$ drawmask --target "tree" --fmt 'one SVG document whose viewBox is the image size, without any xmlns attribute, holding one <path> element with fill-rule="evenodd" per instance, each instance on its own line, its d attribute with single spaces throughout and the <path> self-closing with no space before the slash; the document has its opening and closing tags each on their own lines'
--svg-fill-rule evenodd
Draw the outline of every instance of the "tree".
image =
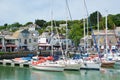
<svg viewBox="0 0 120 80">
<path fill-rule="evenodd" d="M 73 40 L 76 46 L 78 46 L 78 45 L 80 41 L 80 39 L 83 35 L 83 28 L 82 30 L 80 24 L 75 24 L 77 23 L 73 24 L 71 27 L 71 30 L 69 32 L 69 38 Z"/>
<path fill-rule="evenodd" d="M 108 29 L 114 29 L 114 26 L 113 15 L 108 15 L 107 17 L 107 25 Z M 105 29 L 106 25 L 105 19 L 106 19 L 106 17 L 103 17 L 101 21 L 100 22 L 100 27 L 101 25 L 100 29 Z"/>
<path fill-rule="evenodd" d="M 36 24 L 41 27 L 46 27 L 46 21 L 45 20 L 41 20 L 37 19 L 36 21 L 35 19 L 35 24 Z"/>
<path fill-rule="evenodd" d="M 39 34 L 41 34 L 46 30 L 43 28 L 38 30 Z"/>
<path fill-rule="evenodd" d="M 113 17 L 113 21 L 116 26 L 120 26 L 120 14 L 115 15 Z"/>
<path fill-rule="evenodd" d="M 89 17 L 90 17 L 91 26 L 96 26 L 97 24 L 97 12 L 99 15 L 99 22 L 102 18 L 102 16 L 100 12 L 97 11 L 93 12 L 92 15 L 91 13 Z"/>
<path fill-rule="evenodd" d="M 32 22 L 28 22 L 24 25 L 26 26 L 34 23 Z"/>
<path fill-rule="evenodd" d="M 23 25 L 18 22 L 16 22 L 8 26 L 13 27 L 21 27 Z"/>
<path fill-rule="evenodd" d="M 108 15 L 108 29 L 114 29 L 114 25 L 113 18 L 111 15 Z"/>
<path fill-rule="evenodd" d="M 5 27 L 9 25 L 7 24 L 6 22 L 4 25 Z"/>
<path fill-rule="evenodd" d="M 103 17 L 100 22 L 100 28 L 101 30 L 105 29 L 105 17 Z"/>
</svg>

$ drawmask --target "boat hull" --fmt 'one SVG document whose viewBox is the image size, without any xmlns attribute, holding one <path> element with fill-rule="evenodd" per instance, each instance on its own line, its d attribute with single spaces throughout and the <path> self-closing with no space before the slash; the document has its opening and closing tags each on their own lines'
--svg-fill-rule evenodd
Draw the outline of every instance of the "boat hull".
<svg viewBox="0 0 120 80">
<path fill-rule="evenodd" d="M 107 62 L 102 62 L 101 67 L 106 68 L 114 68 L 114 66 L 115 62 L 111 61 Z"/>
<path fill-rule="evenodd" d="M 66 64 L 65 66 L 65 70 L 80 70 L 81 65 L 79 64 Z"/>
<path fill-rule="evenodd" d="M 39 66 L 35 65 L 37 66 L 30 66 L 34 69 L 45 71 L 60 71 L 58 72 L 64 71 L 64 67 L 52 66 Z"/>
<path fill-rule="evenodd" d="M 116 68 L 119 69 L 120 69 L 120 61 L 116 61 L 114 65 L 115 70 Z"/>
<path fill-rule="evenodd" d="M 99 63 L 85 62 L 87 63 L 82 63 L 80 70 L 81 69 L 94 70 L 99 70 L 101 66 L 101 64 Z"/>
<path fill-rule="evenodd" d="M 59 61 L 55 61 L 59 64 L 65 65 L 65 66 L 64 70 L 80 70 L 81 64 L 81 63 L 75 60 L 57 60 Z"/>
</svg>

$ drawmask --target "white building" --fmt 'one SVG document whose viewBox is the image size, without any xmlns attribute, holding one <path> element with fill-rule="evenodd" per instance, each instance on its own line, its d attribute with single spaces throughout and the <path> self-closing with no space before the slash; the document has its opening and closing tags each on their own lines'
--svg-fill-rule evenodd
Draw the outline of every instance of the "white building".
<svg viewBox="0 0 120 80">
<path fill-rule="evenodd" d="M 26 29 L 22 29 L 17 31 L 13 34 L 13 37 L 17 38 L 19 42 L 17 43 L 19 44 L 17 44 L 20 49 L 29 50 L 33 50 L 38 49 L 38 38 L 39 34 L 38 31 L 35 30 L 35 26 L 32 26 Z"/>
</svg>

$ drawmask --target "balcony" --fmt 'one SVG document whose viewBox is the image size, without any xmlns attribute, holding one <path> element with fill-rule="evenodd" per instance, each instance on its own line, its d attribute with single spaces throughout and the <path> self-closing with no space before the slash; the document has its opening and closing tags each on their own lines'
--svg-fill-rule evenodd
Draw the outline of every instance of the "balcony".
<svg viewBox="0 0 120 80">
<path fill-rule="evenodd" d="M 16 47 L 15 43 L 5 43 L 6 47 Z"/>
<path fill-rule="evenodd" d="M 12 43 L 8 42 L 10 43 L 5 43 L 5 45 L 15 45 L 15 43 Z"/>
</svg>

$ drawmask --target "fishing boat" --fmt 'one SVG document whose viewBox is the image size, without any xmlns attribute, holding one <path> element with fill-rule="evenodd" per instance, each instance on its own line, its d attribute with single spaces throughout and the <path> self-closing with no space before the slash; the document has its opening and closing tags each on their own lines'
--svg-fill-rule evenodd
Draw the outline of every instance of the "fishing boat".
<svg viewBox="0 0 120 80">
<path fill-rule="evenodd" d="M 44 58 L 37 60 L 33 60 L 31 63 L 31 67 L 34 69 L 45 71 L 64 71 L 64 65 L 56 63 L 57 62 L 52 61 L 53 58 L 51 57 L 46 57 L 48 58 Z"/>
</svg>

